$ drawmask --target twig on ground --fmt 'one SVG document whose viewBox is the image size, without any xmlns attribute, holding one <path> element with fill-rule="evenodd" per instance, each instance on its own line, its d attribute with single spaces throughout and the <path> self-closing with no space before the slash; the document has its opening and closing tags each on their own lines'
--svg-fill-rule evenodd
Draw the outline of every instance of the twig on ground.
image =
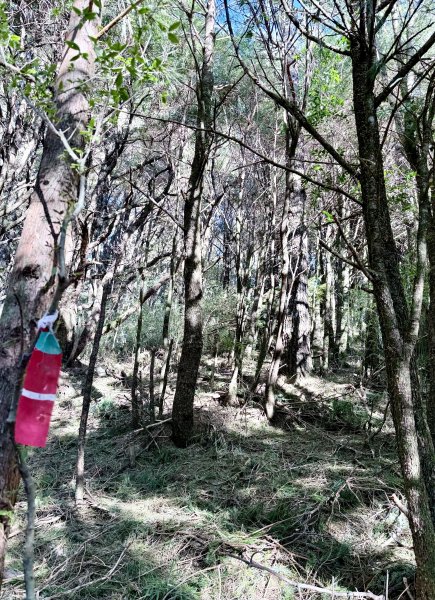
<svg viewBox="0 0 435 600">
<path fill-rule="evenodd" d="M 405 589 L 404 593 L 406 593 L 409 599 L 410 600 L 415 600 L 409 589 L 409 585 L 406 577 L 404 577 L 403 580 L 404 586 L 405 584 Z"/>
<path fill-rule="evenodd" d="M 68 557 L 54 569 L 49 577 L 44 582 L 43 587 L 39 588 L 38 591 L 39 594 L 46 589 L 56 576 L 65 569 L 66 565 L 79 555 L 84 555 L 87 545 L 91 542 L 106 534 L 113 527 L 113 523 L 110 526 L 105 528 L 101 531 L 94 535 L 86 539 L 72 555 Z"/>
<path fill-rule="evenodd" d="M 217 569 L 220 565 L 214 565 L 209 567 L 208 567 L 199 571 L 196 571 L 192 573 L 181 581 L 175 586 L 169 590 L 163 598 L 162 600 L 168 600 L 171 596 L 172 592 L 173 592 L 186 582 L 193 577 L 211 570 Z"/>
<path fill-rule="evenodd" d="M 408 519 L 409 516 L 408 510 L 407 508 L 402 502 L 396 494 L 394 493 L 391 498 L 393 502 L 399 509 Z"/>
<path fill-rule="evenodd" d="M 390 404 L 390 400 L 388 399 L 383 415 L 383 418 L 380 425 L 379 426 L 369 437 L 369 443 L 371 443 L 374 439 L 382 430 L 385 424 L 387 419 L 388 411 Z"/>
<path fill-rule="evenodd" d="M 133 433 L 137 433 L 144 430 L 145 429 L 150 429 L 157 426 L 167 423 L 173 420 L 171 419 L 173 418 L 168 418 L 168 419 L 157 421 L 155 422 L 140 428 L 133 431 Z"/>
<path fill-rule="evenodd" d="M 352 592 L 348 591 L 344 592 L 340 592 L 326 588 L 304 583 L 297 582 L 289 579 L 274 569 L 260 563 L 251 559 L 247 559 L 241 556 L 230 554 L 226 554 L 226 556 L 239 560 L 250 566 L 269 573 L 273 575 L 282 581 L 300 590 L 303 589 L 333 596 L 336 598 L 343 598 L 350 599 L 357 598 L 375 600 L 385 600 L 385 595 L 376 595 L 370 592 Z"/>
<path fill-rule="evenodd" d="M 115 563 L 108 572 L 107 574 L 95 580 L 92 580 L 68 590 L 58 592 L 56 595 L 46 598 L 46 600 L 56 600 L 61 596 L 68 596 L 73 594 L 83 589 L 92 585 L 93 586 L 103 583 L 109 579 L 114 574 L 129 548 L 131 544 L 131 542 L 123 548 L 123 549 L 120 555 Z"/>
</svg>

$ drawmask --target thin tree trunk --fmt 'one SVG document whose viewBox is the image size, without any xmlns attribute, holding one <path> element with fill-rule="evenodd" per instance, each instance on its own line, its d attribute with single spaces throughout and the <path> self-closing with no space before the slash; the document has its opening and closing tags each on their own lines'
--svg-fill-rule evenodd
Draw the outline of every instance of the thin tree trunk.
<svg viewBox="0 0 435 600">
<path fill-rule="evenodd" d="M 140 290 L 139 307 L 136 330 L 136 336 L 134 352 L 134 361 L 132 377 L 131 391 L 132 413 L 132 420 L 131 425 L 133 429 L 139 428 L 143 423 L 143 408 L 141 395 L 138 392 L 139 357 L 141 348 L 141 340 L 143 317 L 143 308 L 144 304 L 143 297 L 143 289 Z"/>
<path fill-rule="evenodd" d="M 268 259 L 266 260 L 268 271 L 268 288 L 265 293 L 266 299 L 266 306 L 265 310 L 266 316 L 264 324 L 261 333 L 254 379 L 251 389 L 255 393 L 260 378 L 263 365 L 272 342 L 272 334 L 274 327 L 275 303 L 276 282 L 275 277 L 276 249 L 275 231 L 276 227 L 277 189 L 277 175 L 276 168 L 271 166 L 270 171 L 270 223 L 269 228 L 270 242 Z M 278 130 L 278 120 L 276 120 L 275 128 L 274 153 L 276 153 L 277 138 Z"/>
<path fill-rule="evenodd" d="M 249 330 L 247 344 L 245 352 L 246 355 L 249 359 L 256 348 L 259 330 L 259 318 L 263 311 L 263 302 L 266 278 L 265 276 L 264 251 L 259 254 L 257 265 L 253 267 L 256 271 L 256 278 L 255 287 L 253 291 L 253 300 L 251 313 L 249 319 Z"/>
<path fill-rule="evenodd" d="M 84 479 L 85 457 L 85 450 L 87 427 L 92 391 L 93 382 L 100 344 L 105 320 L 106 308 L 112 282 L 112 277 L 103 284 L 99 312 L 91 353 L 82 392 L 83 396 L 82 407 L 78 437 L 78 450 L 76 466 L 76 481 L 75 496 L 76 504 L 81 504 L 84 499 Z"/>
<path fill-rule="evenodd" d="M 338 352 L 338 358 L 341 363 L 347 353 L 349 328 L 349 304 L 350 282 L 350 266 L 342 261 L 336 260 L 336 284 L 335 288 L 336 298 L 336 326 L 334 335 Z M 339 197 L 338 216 L 341 221 L 346 216 L 345 203 L 343 197 Z M 339 255 L 345 248 L 342 238 L 337 237 Z"/>
<path fill-rule="evenodd" d="M 289 298 L 289 278 L 290 260 L 288 243 L 289 235 L 289 218 L 290 202 L 292 187 L 292 175 L 286 171 L 286 186 L 282 218 L 281 221 L 280 234 L 282 261 L 280 280 L 279 305 L 278 304 L 277 322 L 278 326 L 274 350 L 266 384 L 265 395 L 265 411 L 269 421 L 273 418 L 275 411 L 275 387 L 278 379 L 282 356 L 285 348 L 284 335 L 285 322 Z M 286 137 L 286 147 L 289 148 L 290 144 L 290 136 L 289 129 L 287 126 Z"/>
<path fill-rule="evenodd" d="M 163 359 L 160 374 L 159 387 L 158 392 L 159 418 L 161 418 L 163 410 L 165 390 L 166 389 L 168 372 L 170 361 L 170 355 L 172 351 L 173 340 L 169 341 L 170 320 L 172 309 L 174 288 L 175 284 L 176 264 L 176 258 L 177 240 L 175 235 L 173 242 L 170 269 L 170 277 L 166 300 L 162 331 L 163 349 Z"/>
<path fill-rule="evenodd" d="M 305 215 L 306 193 L 299 178 L 295 176 L 291 207 L 292 206 L 293 233 L 291 243 L 291 253 L 292 275 L 294 282 L 288 312 L 290 331 L 287 344 L 286 354 L 287 362 L 286 373 L 291 381 L 295 382 L 299 375 L 304 375 L 310 372 L 312 367 L 310 340 L 311 320 L 308 299 L 308 234 L 305 222 Z"/>
<path fill-rule="evenodd" d="M 245 160 L 245 156 L 243 153 L 242 168 L 240 174 L 240 184 L 236 214 L 235 233 L 236 257 L 236 283 L 237 293 L 236 326 L 233 355 L 234 363 L 233 370 L 228 389 L 227 400 L 228 404 L 233 406 L 237 405 L 238 381 L 242 374 L 243 349 L 242 344 L 244 331 L 247 299 L 246 292 L 251 253 L 249 248 L 244 262 L 241 243 L 242 227 L 242 203 L 244 195 L 246 172 L 244 168 Z"/>
<path fill-rule="evenodd" d="M 379 325 L 378 316 L 375 311 L 375 307 L 370 303 L 365 312 L 366 331 L 365 346 L 363 364 L 363 373 L 365 377 L 372 377 L 379 368 L 380 361 L 380 357 L 382 350 L 379 338 Z"/>
<path fill-rule="evenodd" d="M 201 209 L 204 180 L 204 172 L 209 158 L 212 136 L 208 131 L 198 130 L 195 134 L 195 149 L 189 181 L 189 186 L 184 207 L 184 236 L 185 258 L 184 274 L 185 300 L 184 333 L 182 349 L 179 363 L 172 415 L 172 435 L 174 443 L 180 447 L 185 447 L 189 442 L 193 427 L 193 410 L 199 367 L 203 348 L 202 289 L 202 266 Z M 211 129 L 213 118 L 212 96 L 214 83 L 212 66 L 214 46 L 215 0 L 208 0 L 205 21 L 205 31 L 202 66 L 197 81 L 198 114 L 197 123 L 200 128 Z"/>
<path fill-rule="evenodd" d="M 149 408 L 150 422 L 153 423 L 155 422 L 155 390 L 154 381 L 155 359 L 157 349 L 153 347 L 151 350 L 150 368 L 149 375 Z"/>
<path fill-rule="evenodd" d="M 170 266 L 170 277 L 167 294 L 165 305 L 165 310 L 162 330 L 163 348 L 167 350 L 169 343 L 169 338 L 170 320 L 172 309 L 173 297 L 175 281 L 176 267 L 176 262 L 177 240 L 175 235 L 173 242 Z"/>
<path fill-rule="evenodd" d="M 432 203 L 432 212 L 431 221 L 428 238 L 428 252 L 430 268 L 429 271 L 429 287 L 430 299 L 428 311 L 428 334 L 429 356 L 428 364 L 429 378 L 429 397 L 427 405 L 427 417 L 433 440 L 435 445 L 435 188 L 432 194 L 433 198 Z"/>
<path fill-rule="evenodd" d="M 159 411 L 158 416 L 160 420 L 163 415 L 164 404 L 165 396 L 167 385 L 170 366 L 171 357 L 174 343 L 174 339 L 172 338 L 169 343 L 169 345 L 164 363 L 164 369 L 163 373 L 161 389 L 159 393 Z"/>
</svg>

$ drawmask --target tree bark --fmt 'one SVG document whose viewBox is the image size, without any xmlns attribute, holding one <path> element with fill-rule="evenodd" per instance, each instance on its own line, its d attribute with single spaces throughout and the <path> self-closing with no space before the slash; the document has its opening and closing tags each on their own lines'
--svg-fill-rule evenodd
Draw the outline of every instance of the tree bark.
<svg viewBox="0 0 435 600">
<path fill-rule="evenodd" d="M 170 366 L 172 351 L 174 343 L 174 339 L 171 339 L 169 344 L 164 362 L 162 369 L 163 373 L 162 375 L 161 388 L 159 391 L 159 409 L 158 416 L 160 420 L 163 416 L 163 413 L 165 396 Z"/>
<path fill-rule="evenodd" d="M 245 251 L 242 250 L 242 204 L 244 195 L 246 175 L 245 168 L 242 169 L 240 175 L 240 185 L 238 197 L 235 226 L 236 266 L 236 282 L 237 298 L 236 321 L 236 328 L 234 342 L 234 364 L 229 386 L 227 397 L 228 405 L 237 406 L 238 381 L 242 376 L 242 368 L 244 352 L 243 344 L 243 340 L 246 324 L 246 314 L 248 299 L 248 285 L 252 256 L 253 252 L 250 243 Z M 245 165 L 245 157 L 243 153 L 242 168 Z"/>
<path fill-rule="evenodd" d="M 150 360 L 149 383 L 149 411 L 150 423 L 155 423 L 155 391 L 154 378 L 155 364 L 155 360 L 157 349 L 153 347 L 150 352 Z"/>
<path fill-rule="evenodd" d="M 179 363 L 172 415 L 172 437 L 175 444 L 181 448 L 188 445 L 193 430 L 193 408 L 198 375 L 203 345 L 203 323 L 201 302 L 202 298 L 202 266 L 201 209 L 204 180 L 204 172 L 209 158 L 212 135 L 207 130 L 211 129 L 213 118 L 212 96 L 214 83 L 212 66 L 214 48 L 215 0 L 208 0 L 205 21 L 205 34 L 203 46 L 203 57 L 201 71 L 198 75 L 196 90 L 198 101 L 197 124 L 199 128 L 195 134 L 195 148 L 184 209 L 184 245 L 185 251 L 184 284 L 185 307 L 183 344 Z"/>
<path fill-rule="evenodd" d="M 291 242 L 291 269 L 294 280 L 292 292 L 289 303 L 288 316 L 290 331 L 286 353 L 287 363 L 286 372 L 291 382 L 295 382 L 298 376 L 308 374 L 311 370 L 312 366 L 310 340 L 311 320 L 308 299 L 308 234 L 305 221 L 306 192 L 299 177 L 294 176 L 294 187 L 292 199 L 292 216 L 293 232 Z"/>
<path fill-rule="evenodd" d="M 338 354 L 337 358 L 339 363 L 342 363 L 347 353 L 349 333 L 349 311 L 350 307 L 349 303 L 351 266 L 342 261 L 337 260 L 335 269 L 336 273 L 336 284 L 335 288 L 336 298 L 335 304 L 336 308 L 335 338 Z M 346 215 L 346 207 L 344 198 L 340 196 L 338 207 L 338 217 L 341 221 Z M 337 242 L 339 255 L 346 250 L 342 237 L 338 236 Z"/>
<path fill-rule="evenodd" d="M 419 394 L 417 377 L 411 375 L 412 367 L 413 340 L 410 336 L 412 324 L 399 271 L 399 263 L 391 225 L 385 183 L 383 162 L 375 100 L 373 71 L 375 62 L 373 52 L 361 35 L 351 41 L 354 103 L 360 161 L 360 180 L 363 203 L 363 210 L 368 246 L 369 263 L 373 274 L 373 288 L 378 311 L 385 356 L 388 389 L 395 428 L 398 451 L 408 505 L 410 529 L 412 533 L 417 566 L 417 600 L 429 600 L 435 597 L 435 532 L 431 501 L 434 478 L 433 465 L 433 446 L 416 415 Z"/>
<path fill-rule="evenodd" d="M 280 231 L 281 253 L 282 253 L 281 264 L 279 302 L 277 314 L 277 330 L 275 346 L 268 374 L 265 391 L 265 409 L 266 415 L 269 420 L 273 419 L 275 412 L 275 387 L 278 380 L 281 361 L 285 348 L 284 334 L 285 322 L 290 294 L 289 287 L 290 256 L 289 251 L 289 227 L 291 199 L 293 182 L 293 175 L 286 171 L 286 185 L 283 210 Z M 287 159 L 290 163 L 292 159 L 289 152 L 291 144 L 289 127 L 286 128 L 286 139 Z"/>
<path fill-rule="evenodd" d="M 19 364 L 23 350 L 29 348 L 35 336 L 37 321 L 49 307 L 54 287 L 53 269 L 60 227 L 68 208 L 77 201 L 78 193 L 79 175 L 71 165 L 71 159 L 65 157 L 65 149 L 59 137 L 48 128 L 44 143 L 41 161 L 34 190 L 25 220 L 8 286 L 7 294 L 0 323 L 0 582 L 3 573 L 6 542 L 9 530 L 11 513 L 15 502 L 19 480 L 14 449 L 12 428 L 7 423 L 8 415 L 21 374 Z M 83 89 L 93 74 L 95 58 L 93 43 L 90 38 L 96 36 L 99 18 L 82 23 L 78 15 L 72 10 L 68 28 L 67 41 L 74 41 L 87 56 L 72 61 L 78 51 L 65 46 L 57 73 L 55 100 L 57 115 L 56 128 L 68 133 L 70 145 L 75 148 L 84 148 L 84 140 L 80 132 L 87 128 L 89 117 L 89 107 Z M 85 0 L 75 0 L 74 7 L 82 11 L 90 3 Z"/>
<path fill-rule="evenodd" d="M 143 317 L 143 313 L 144 299 L 143 301 L 144 290 L 141 288 L 139 300 L 139 308 L 137 320 L 136 335 L 134 354 L 134 361 L 132 377 L 131 392 L 132 413 L 131 414 L 132 418 L 131 425 L 133 429 L 137 429 L 143 425 L 143 410 L 142 399 L 138 391 L 139 356 L 141 348 L 141 340 Z"/>
</svg>

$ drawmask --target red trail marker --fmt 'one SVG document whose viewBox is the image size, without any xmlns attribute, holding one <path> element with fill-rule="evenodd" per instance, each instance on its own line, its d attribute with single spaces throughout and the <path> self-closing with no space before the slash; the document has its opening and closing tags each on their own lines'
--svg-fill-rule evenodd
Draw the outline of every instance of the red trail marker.
<svg viewBox="0 0 435 600">
<path fill-rule="evenodd" d="M 46 328 L 39 332 L 38 340 L 32 353 L 26 371 L 22 391 L 19 399 L 15 425 L 15 441 L 19 444 L 36 447 L 45 447 L 48 435 L 51 416 L 57 391 L 62 359 L 62 353 L 58 342 L 51 328 Z"/>
</svg>

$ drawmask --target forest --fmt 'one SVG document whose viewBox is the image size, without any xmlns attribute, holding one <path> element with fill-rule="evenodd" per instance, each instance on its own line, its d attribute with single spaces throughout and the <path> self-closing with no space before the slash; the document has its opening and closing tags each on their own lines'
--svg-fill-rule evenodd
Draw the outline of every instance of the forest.
<svg viewBox="0 0 435 600">
<path fill-rule="evenodd" d="M 427 0 L 0 0 L 0 600 L 81 600 L 435 600 L 435 4 Z"/>
</svg>

